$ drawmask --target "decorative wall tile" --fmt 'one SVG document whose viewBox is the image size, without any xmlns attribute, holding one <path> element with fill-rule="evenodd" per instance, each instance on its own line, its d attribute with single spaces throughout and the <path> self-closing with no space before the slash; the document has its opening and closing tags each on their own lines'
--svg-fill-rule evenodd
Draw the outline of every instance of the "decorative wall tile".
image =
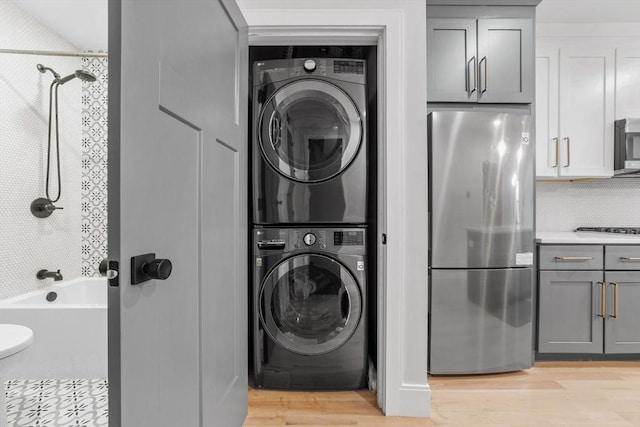
<svg viewBox="0 0 640 427">
<path fill-rule="evenodd" d="M 82 242 L 80 250 L 82 259 L 82 276 L 97 276 L 99 263 L 107 256 L 107 167 L 108 163 L 107 150 L 108 119 L 107 121 L 108 62 L 107 58 L 94 58 L 86 57 L 82 59 L 83 69 L 92 73 L 97 77 L 96 83 L 83 83 L 81 100 L 82 104 L 82 116 L 81 120 L 82 130 L 82 153 L 81 166 L 82 170 L 81 195 L 81 212 L 82 218 L 81 227 Z"/>
<path fill-rule="evenodd" d="M 581 182 L 537 183 L 536 190 L 537 216 L 536 214 L 537 231 L 572 231 L 581 226 L 640 227 L 640 178 L 617 178 L 613 179 L 603 179 Z"/>
<path fill-rule="evenodd" d="M 84 379 L 38 380 L 9 380 L 4 384 L 6 397 L 8 427 L 51 427 L 66 426 L 89 427 L 108 426 L 108 384 L 106 379 Z"/>
</svg>

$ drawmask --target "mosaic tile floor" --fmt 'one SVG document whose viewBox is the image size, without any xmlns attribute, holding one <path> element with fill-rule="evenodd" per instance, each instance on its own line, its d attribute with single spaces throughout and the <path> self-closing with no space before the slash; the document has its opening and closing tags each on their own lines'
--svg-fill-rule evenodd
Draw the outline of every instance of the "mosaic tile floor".
<svg viewBox="0 0 640 427">
<path fill-rule="evenodd" d="M 108 385 L 106 379 L 80 379 L 48 380 L 10 380 L 5 383 L 7 410 L 8 427 L 89 427 L 108 426 Z"/>
</svg>

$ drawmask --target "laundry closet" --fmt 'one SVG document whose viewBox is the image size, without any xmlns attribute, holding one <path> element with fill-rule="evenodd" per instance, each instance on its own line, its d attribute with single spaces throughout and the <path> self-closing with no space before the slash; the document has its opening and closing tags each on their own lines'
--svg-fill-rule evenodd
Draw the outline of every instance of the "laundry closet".
<svg viewBox="0 0 640 427">
<path fill-rule="evenodd" d="M 342 390 L 374 387 L 377 339 L 376 317 L 377 305 L 376 285 L 377 185 L 377 52 L 375 46 L 251 46 L 249 54 L 249 172 L 249 272 L 249 363 L 250 381 L 257 388 L 300 390 Z"/>
</svg>

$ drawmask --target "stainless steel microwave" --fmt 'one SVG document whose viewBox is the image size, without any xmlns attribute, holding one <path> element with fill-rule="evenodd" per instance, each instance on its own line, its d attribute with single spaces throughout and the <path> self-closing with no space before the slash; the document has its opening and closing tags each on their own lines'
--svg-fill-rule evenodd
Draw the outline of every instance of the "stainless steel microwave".
<svg viewBox="0 0 640 427">
<path fill-rule="evenodd" d="M 631 176 L 636 177 L 640 177 L 640 118 L 628 118 L 615 121 L 614 156 L 614 175 L 622 177 Z"/>
</svg>

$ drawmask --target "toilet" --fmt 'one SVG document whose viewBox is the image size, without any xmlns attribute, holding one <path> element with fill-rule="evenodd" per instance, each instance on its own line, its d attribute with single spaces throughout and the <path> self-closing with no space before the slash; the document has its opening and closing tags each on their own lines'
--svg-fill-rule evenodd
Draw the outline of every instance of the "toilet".
<svg viewBox="0 0 640 427">
<path fill-rule="evenodd" d="M 6 408 L 4 383 L 8 378 L 5 377 L 10 374 L 12 365 L 18 361 L 20 352 L 24 350 L 32 344 L 34 338 L 33 331 L 29 328 L 24 326 L 11 324 L 0 324 L 0 426 L 7 426 Z"/>
</svg>

